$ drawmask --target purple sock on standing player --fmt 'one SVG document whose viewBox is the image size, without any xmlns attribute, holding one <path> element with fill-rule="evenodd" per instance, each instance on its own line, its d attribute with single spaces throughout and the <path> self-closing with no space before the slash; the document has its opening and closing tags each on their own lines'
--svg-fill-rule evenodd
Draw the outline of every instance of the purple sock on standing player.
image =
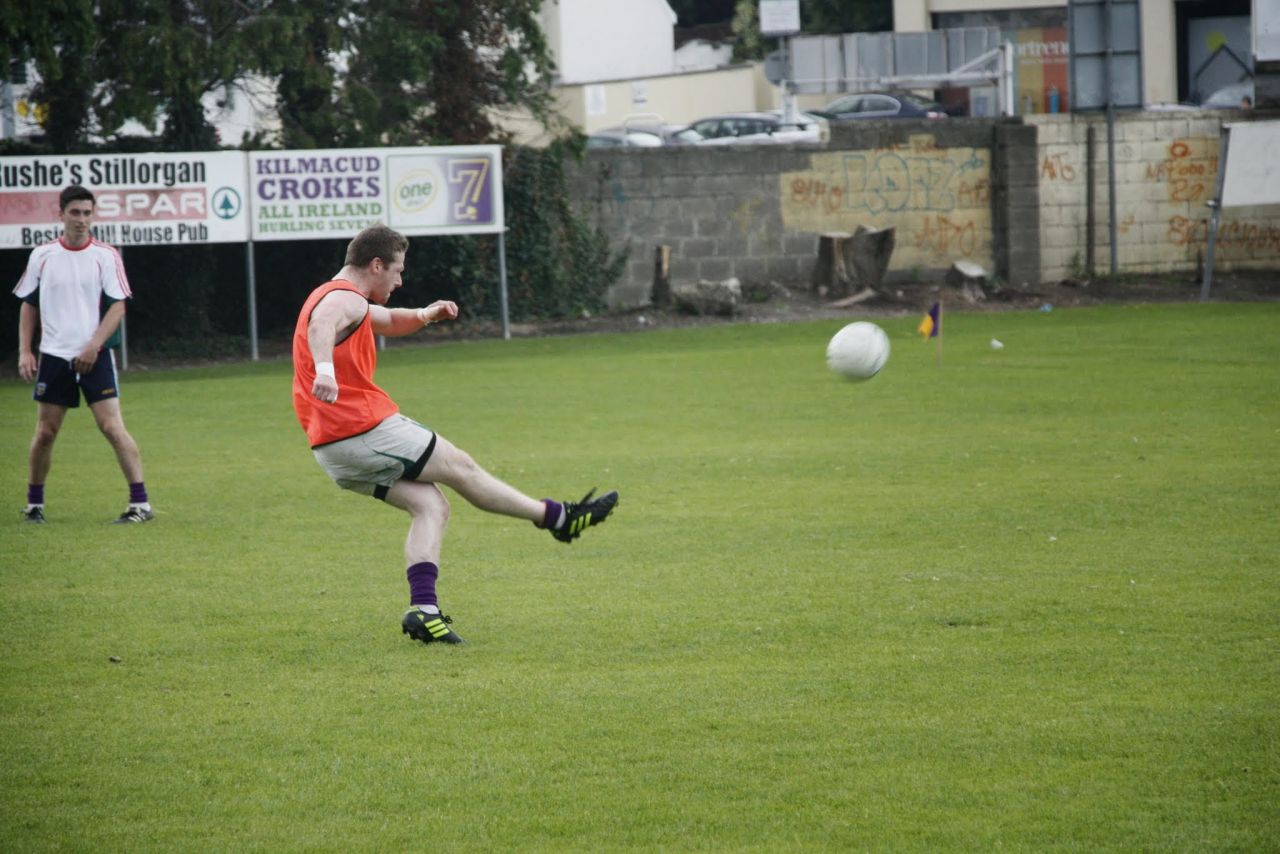
<svg viewBox="0 0 1280 854">
<path fill-rule="evenodd" d="M 44 501 L 44 484 L 29 484 L 27 496 L 27 501 L 29 505 L 43 505 Z"/>
<path fill-rule="evenodd" d="M 406 573 L 410 588 L 410 605 L 427 605 L 438 606 L 436 591 L 436 583 L 438 575 L 438 568 L 436 564 L 431 562 L 420 562 L 409 566 Z"/>
<path fill-rule="evenodd" d="M 141 481 L 136 483 L 129 483 L 129 489 L 130 493 L 129 504 L 144 504 L 148 503 L 147 493 L 144 482 Z"/>
</svg>

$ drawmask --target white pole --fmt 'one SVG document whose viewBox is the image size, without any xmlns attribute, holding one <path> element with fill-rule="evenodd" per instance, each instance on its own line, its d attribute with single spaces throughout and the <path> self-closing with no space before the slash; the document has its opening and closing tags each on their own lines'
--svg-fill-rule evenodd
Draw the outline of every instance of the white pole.
<svg viewBox="0 0 1280 854">
<path fill-rule="evenodd" d="M 1003 43 L 1003 66 L 1001 70 L 1001 82 L 1003 102 L 1002 107 L 1004 116 L 1013 116 L 1015 112 L 1015 100 L 1013 62 L 1013 45 L 1010 40 Z"/>
<path fill-rule="evenodd" d="M 1205 266 L 1200 297 L 1201 301 L 1209 300 L 1214 265 L 1216 242 L 1220 224 L 1224 179 L 1226 174 L 1229 145 L 1230 125 L 1224 125 L 1220 132 L 1220 151 L 1214 198 L 1205 203 L 1211 208 L 1210 226 L 1207 243 Z"/>
</svg>

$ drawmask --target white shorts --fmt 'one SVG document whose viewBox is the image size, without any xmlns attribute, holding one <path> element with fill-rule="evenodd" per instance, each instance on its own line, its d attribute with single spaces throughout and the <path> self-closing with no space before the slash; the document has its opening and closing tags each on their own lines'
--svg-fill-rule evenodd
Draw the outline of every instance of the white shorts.
<svg viewBox="0 0 1280 854">
<path fill-rule="evenodd" d="M 320 465 L 339 487 L 384 500 L 388 489 L 399 479 L 416 479 L 432 454 L 436 443 L 436 433 L 400 414 L 389 417 L 367 432 L 342 440 L 314 448 L 313 452 Z"/>
</svg>

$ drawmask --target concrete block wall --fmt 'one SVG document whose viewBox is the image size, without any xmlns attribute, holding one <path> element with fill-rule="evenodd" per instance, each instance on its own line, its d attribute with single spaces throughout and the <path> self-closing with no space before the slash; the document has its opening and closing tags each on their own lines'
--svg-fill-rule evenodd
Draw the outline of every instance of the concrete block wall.
<svg viewBox="0 0 1280 854">
<path fill-rule="evenodd" d="M 1206 252 L 1210 211 L 1205 203 L 1215 194 L 1222 122 L 1249 119 L 1245 113 L 1175 113 L 1146 112 L 1117 115 L 1115 152 L 1117 264 L 1120 273 L 1196 273 Z M 1094 127 L 1095 145 L 1092 168 L 1094 192 L 1094 271 L 1103 274 L 1110 272 L 1110 238 L 1106 122 L 1102 115 L 1069 114 L 1028 116 L 1038 135 L 1039 231 L 1042 281 L 1084 275 L 1087 265 L 1089 159 L 1086 146 L 1088 127 Z M 1215 254 L 1215 269 L 1280 269 L 1280 206 L 1224 209 Z"/>
<path fill-rule="evenodd" d="M 1038 234 L 1037 153 L 1033 129 L 996 122 L 958 120 L 874 122 L 836 128 L 827 146 L 738 146 L 589 151 L 583 162 L 570 172 L 571 190 L 581 210 L 599 224 L 615 245 L 631 249 L 626 272 L 609 297 L 614 306 L 644 305 L 652 285 L 654 246 L 670 245 L 672 282 L 738 277 L 743 283 L 777 281 L 795 285 L 810 281 L 820 233 L 853 231 L 859 226 L 895 229 L 895 248 L 888 272 L 892 279 L 936 278 L 958 259 L 974 260 L 1002 278 L 1034 279 L 1039 268 Z M 996 233 L 992 223 L 1008 223 Z"/>
<path fill-rule="evenodd" d="M 1085 274 L 1087 263 L 1088 127 L 1094 126 L 1094 271 L 1110 272 L 1106 130 L 1103 116 L 1038 115 L 1019 120 L 969 119 L 854 123 L 835 127 L 826 146 L 739 146 L 589 151 L 583 162 L 570 170 L 571 191 L 581 212 L 600 225 L 615 246 L 631 248 L 625 275 L 609 294 L 613 306 L 643 305 L 649 299 L 655 246 L 670 245 L 672 282 L 738 277 L 743 283 L 778 281 L 795 285 L 809 282 L 820 233 L 854 231 L 858 226 L 895 228 L 896 247 L 889 268 L 890 280 L 933 280 L 959 258 L 979 263 L 1004 282 L 1032 284 Z M 1252 118 L 1242 113 L 1147 113 L 1119 115 L 1116 134 L 1117 250 L 1120 273 L 1196 273 L 1206 249 L 1209 213 L 1205 203 L 1215 192 L 1221 122 Z M 1214 258 L 1217 269 L 1280 269 L 1280 206 L 1226 209 Z"/>
</svg>

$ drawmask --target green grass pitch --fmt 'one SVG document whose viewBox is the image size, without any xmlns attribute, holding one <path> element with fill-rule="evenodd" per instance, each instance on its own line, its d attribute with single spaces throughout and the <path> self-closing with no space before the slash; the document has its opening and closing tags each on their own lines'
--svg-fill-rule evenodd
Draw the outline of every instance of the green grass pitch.
<svg viewBox="0 0 1280 854">
<path fill-rule="evenodd" d="M 468 450 L 491 471 L 533 495 L 575 499 L 591 485 L 622 492 L 616 516 L 568 547 L 523 522 L 485 515 L 454 497 L 439 594 L 468 647 L 428 648 L 402 637 L 404 515 L 333 487 L 313 460 L 292 415 L 287 362 L 127 374 L 123 382 L 126 421 L 141 446 L 157 522 L 112 527 L 128 496 L 112 455 L 84 409 L 71 414 L 56 449 L 44 527 L 19 523 L 34 410 L 26 384 L 0 382 L 0 484 L 12 515 L 0 528 L 0 850 L 398 850 L 1186 850 L 1276 850 L 1280 841 L 1280 304 L 1206 304 L 948 315 L 942 364 L 914 333 L 917 317 L 881 319 L 894 347 L 885 372 L 866 384 L 844 383 L 826 372 L 822 353 L 840 322 L 758 325 L 395 348 L 383 354 L 378 379 L 408 413 Z"/>
</svg>

